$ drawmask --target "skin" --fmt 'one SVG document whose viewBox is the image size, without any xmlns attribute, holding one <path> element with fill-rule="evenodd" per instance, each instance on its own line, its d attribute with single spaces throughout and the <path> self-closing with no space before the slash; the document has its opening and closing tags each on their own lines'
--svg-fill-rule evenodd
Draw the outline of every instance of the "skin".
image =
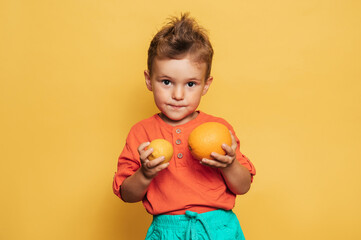
<svg viewBox="0 0 361 240">
<path fill-rule="evenodd" d="M 160 117 L 167 123 L 173 126 L 182 125 L 197 117 L 198 113 L 196 111 L 202 96 L 206 94 L 212 82 L 213 77 L 206 78 L 206 63 L 195 62 L 189 54 L 180 59 L 165 59 L 155 58 L 151 76 L 147 69 L 144 73 L 147 89 L 153 92 L 155 103 L 161 112 Z M 168 167 L 169 163 L 161 164 L 165 157 L 162 157 L 149 161 L 148 156 L 153 152 L 152 148 L 144 150 L 150 143 L 145 141 L 138 148 L 140 158 L 141 166 L 133 175 L 124 180 L 120 190 L 123 199 L 127 202 L 137 202 L 143 199 L 152 180 L 158 173 Z M 226 152 L 226 156 L 215 153 L 211 153 L 215 160 L 207 159 L 201 159 L 200 164 L 216 168 L 220 168 L 228 188 L 235 194 L 245 194 L 250 189 L 251 181 L 251 176 L 247 168 L 241 165 L 236 159 L 236 152 L 237 144 L 232 132 L 232 145 L 230 146 L 223 144 L 222 147 Z"/>
</svg>

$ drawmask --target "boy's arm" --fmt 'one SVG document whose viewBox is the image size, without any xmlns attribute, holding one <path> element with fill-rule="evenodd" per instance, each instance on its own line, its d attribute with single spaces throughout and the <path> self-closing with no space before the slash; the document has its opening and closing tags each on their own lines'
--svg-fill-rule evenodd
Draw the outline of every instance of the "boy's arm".
<svg viewBox="0 0 361 240">
<path fill-rule="evenodd" d="M 151 179 L 147 179 L 139 168 L 135 173 L 124 180 L 120 188 L 120 193 L 122 197 L 122 199 L 126 202 L 136 202 L 141 201 L 144 197 L 147 191 L 149 185 L 151 181 Z"/>
<path fill-rule="evenodd" d="M 212 153 L 211 155 L 215 160 L 206 159 L 202 159 L 201 163 L 208 166 L 220 168 L 223 176 L 229 189 L 235 194 L 239 195 L 247 193 L 250 188 L 251 184 L 251 175 L 248 169 L 239 163 L 236 159 L 236 153 L 237 143 L 232 133 L 231 132 L 232 142 L 232 146 L 228 146 L 224 143 L 222 146 L 226 153 L 226 155 L 221 155 L 217 153 Z"/>
<path fill-rule="evenodd" d="M 139 157 L 140 155 L 141 166 L 135 173 L 124 180 L 120 188 L 120 192 L 122 199 L 126 202 L 137 202 L 143 200 L 143 199 L 152 180 L 160 171 L 168 167 L 169 163 L 160 164 L 164 161 L 164 157 L 157 158 L 151 161 L 148 160 L 148 156 L 153 152 L 152 148 L 145 150 L 145 148 L 151 143 L 147 142 L 142 144 L 138 147 Z"/>
<path fill-rule="evenodd" d="M 246 194 L 249 190 L 251 185 L 251 175 L 248 169 L 242 165 L 236 160 L 229 166 L 221 169 L 224 178 L 229 189 L 234 193 L 238 195 Z"/>
</svg>

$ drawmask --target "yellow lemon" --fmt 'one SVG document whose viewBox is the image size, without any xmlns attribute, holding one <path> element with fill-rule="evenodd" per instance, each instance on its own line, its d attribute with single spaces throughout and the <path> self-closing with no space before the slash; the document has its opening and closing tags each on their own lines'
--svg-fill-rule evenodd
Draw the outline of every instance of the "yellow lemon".
<svg viewBox="0 0 361 240">
<path fill-rule="evenodd" d="M 224 125 L 220 123 L 216 122 L 208 122 L 203 124 L 202 124 L 195 128 L 190 134 L 188 140 L 188 145 L 193 157 L 198 160 L 201 160 L 202 158 L 213 159 L 210 154 L 214 152 L 225 155 L 225 151 L 222 149 L 221 145 L 224 143 L 231 146 L 232 142 L 231 135 L 228 128 Z"/>
<path fill-rule="evenodd" d="M 149 160 L 153 160 L 162 156 L 166 157 L 165 158 L 165 160 L 161 163 L 165 163 L 170 161 L 173 155 L 173 148 L 172 144 L 168 141 L 164 139 L 156 139 L 152 141 L 148 147 L 149 148 L 153 148 L 153 151 L 148 158 Z"/>
</svg>

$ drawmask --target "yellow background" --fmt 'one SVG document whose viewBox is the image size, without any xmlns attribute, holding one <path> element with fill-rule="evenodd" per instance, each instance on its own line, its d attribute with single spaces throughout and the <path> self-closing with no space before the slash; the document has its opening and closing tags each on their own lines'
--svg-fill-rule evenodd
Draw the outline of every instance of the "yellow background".
<svg viewBox="0 0 361 240">
<path fill-rule="evenodd" d="M 146 52 L 151 38 L 163 24 L 168 16 L 188 11 L 208 30 L 215 50 L 213 70 L 214 81 L 209 92 L 202 100 L 200 109 L 208 113 L 223 117 L 233 125 L 241 141 L 241 149 L 255 164 L 257 173 L 250 193 L 237 198 L 235 210 L 248 240 L 281 239 L 361 239 L 361 176 L 360 172 L 361 122 L 361 2 L 357 0 L 311 0 L 297 1 L 281 0 L 203 1 L 193 0 L 115 1 L 75 0 L 53 1 L 40 0 L 24 1 L 0 0 L 0 95 L 1 157 L 0 240 L 23 239 L 143 239 L 151 219 L 140 204 L 125 204 L 112 193 L 112 180 L 116 167 L 116 162 L 130 127 L 136 122 L 150 116 L 156 112 L 151 93 L 144 86 L 143 71 L 146 67 Z"/>
</svg>

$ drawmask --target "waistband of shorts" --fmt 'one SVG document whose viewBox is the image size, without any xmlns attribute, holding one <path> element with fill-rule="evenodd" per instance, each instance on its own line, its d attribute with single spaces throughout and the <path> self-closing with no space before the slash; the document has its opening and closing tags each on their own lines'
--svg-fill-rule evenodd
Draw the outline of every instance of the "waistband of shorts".
<svg viewBox="0 0 361 240">
<path fill-rule="evenodd" d="M 160 226 L 169 227 L 167 228 L 173 227 L 178 228 L 187 227 L 189 223 L 192 219 L 204 221 L 208 223 L 209 224 L 220 224 L 228 221 L 225 220 L 235 216 L 233 215 L 235 215 L 232 210 L 228 210 L 218 209 L 220 210 L 216 210 L 203 213 L 198 213 L 190 211 L 185 211 L 187 212 L 183 215 L 157 215 L 153 216 L 153 224 Z"/>
</svg>

